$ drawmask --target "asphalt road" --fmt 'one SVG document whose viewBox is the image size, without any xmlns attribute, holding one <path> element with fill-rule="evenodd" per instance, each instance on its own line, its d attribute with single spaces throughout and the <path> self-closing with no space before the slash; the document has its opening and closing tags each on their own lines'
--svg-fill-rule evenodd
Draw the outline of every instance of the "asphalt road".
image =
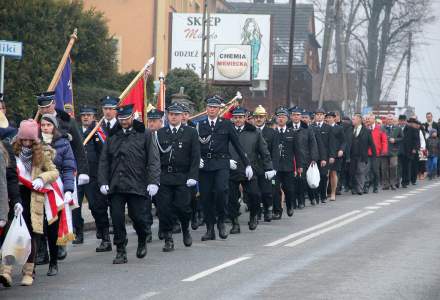
<svg viewBox="0 0 440 300">
<path fill-rule="evenodd" d="M 149 244 L 147 258 L 140 260 L 135 257 L 137 239 L 132 229 L 129 234 L 128 255 L 128 265 L 111 265 L 115 252 L 98 254 L 93 251 L 97 243 L 92 232 L 87 233 L 85 245 L 70 247 L 67 259 L 59 264 L 59 274 L 55 277 L 46 277 L 47 266 L 39 266 L 33 287 L 21 287 L 19 271 L 15 271 L 15 286 L 9 289 L 0 288 L 0 299 L 200 299 L 388 299 L 440 299 L 440 180 L 422 182 L 410 188 L 360 196 L 344 195 L 339 197 L 337 201 L 297 211 L 291 219 L 284 215 L 282 220 L 269 223 L 261 223 L 255 232 L 250 232 L 247 227 L 247 215 L 241 215 L 242 233 L 223 240 L 199 242 L 204 229 L 193 231 L 194 245 L 190 248 L 185 248 L 181 240 L 181 235 L 175 235 L 175 252 L 165 254 L 161 250 L 163 243 L 157 240 L 156 229 L 153 243 Z"/>
</svg>

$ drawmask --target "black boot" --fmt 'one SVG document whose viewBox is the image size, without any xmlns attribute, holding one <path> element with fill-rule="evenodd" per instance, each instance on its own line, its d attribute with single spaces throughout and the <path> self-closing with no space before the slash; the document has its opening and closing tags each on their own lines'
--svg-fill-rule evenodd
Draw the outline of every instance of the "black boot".
<svg viewBox="0 0 440 300">
<path fill-rule="evenodd" d="M 226 230 L 226 226 L 224 222 L 222 221 L 218 221 L 217 226 L 219 234 L 219 237 L 222 239 L 226 239 L 228 236 L 228 234 Z"/>
<path fill-rule="evenodd" d="M 311 199 L 310 202 L 311 205 L 314 206 L 316 205 L 315 199 Z"/>
<path fill-rule="evenodd" d="M 191 247 L 192 243 L 192 238 L 189 230 L 188 229 L 184 229 L 182 230 L 183 234 L 183 242 L 186 247 Z"/>
<path fill-rule="evenodd" d="M 109 228 L 105 228 L 100 231 L 101 232 L 102 240 L 100 244 L 96 249 L 96 252 L 107 252 L 112 251 L 112 249 L 109 232 Z"/>
<path fill-rule="evenodd" d="M 250 216 L 250 220 L 248 224 L 249 225 L 249 229 L 252 231 L 256 229 L 258 224 L 258 221 L 256 216 Z"/>
<path fill-rule="evenodd" d="M 163 252 L 170 252 L 174 251 L 174 244 L 171 232 L 167 232 L 166 234 L 165 232 L 165 243 L 163 248 Z"/>
<path fill-rule="evenodd" d="M 44 265 L 49 263 L 49 256 L 47 248 L 47 244 L 46 237 L 43 235 L 42 235 L 39 241 L 39 245 L 36 258 L 35 264 L 38 265 Z"/>
<path fill-rule="evenodd" d="M 233 218 L 232 221 L 232 227 L 230 231 L 230 234 L 239 234 L 240 232 L 240 226 L 238 220 L 238 218 Z"/>
<path fill-rule="evenodd" d="M 164 239 L 164 235 L 163 231 L 159 229 L 158 234 L 158 236 L 159 240 L 163 240 Z"/>
<path fill-rule="evenodd" d="M 122 245 L 117 245 L 117 253 L 115 259 L 113 260 L 113 264 L 123 264 L 127 263 L 127 257 L 126 248 L 125 244 L 120 244 Z"/>
<path fill-rule="evenodd" d="M 214 225 L 212 224 L 208 224 L 206 225 L 207 229 L 206 233 L 201 237 L 201 241 L 215 240 L 216 238 L 215 232 L 214 229 Z"/>
<path fill-rule="evenodd" d="M 138 238 L 138 245 L 136 254 L 137 258 L 144 258 L 147 254 L 147 248 L 146 244 L 147 242 L 146 237 L 142 237 L 144 238 Z"/>
<path fill-rule="evenodd" d="M 280 220 L 282 217 L 282 212 L 273 212 L 272 220 Z"/>
<path fill-rule="evenodd" d="M 71 243 L 74 244 L 83 244 L 84 242 L 83 231 L 83 227 L 84 226 L 80 225 L 79 226 L 75 228 L 75 240 Z"/>
<path fill-rule="evenodd" d="M 146 240 L 147 243 L 151 243 L 152 241 L 152 233 L 150 225 L 147 229 Z"/>
<path fill-rule="evenodd" d="M 59 246 L 58 249 L 58 260 L 64 260 L 67 256 L 66 246 Z"/>
<path fill-rule="evenodd" d="M 270 208 L 266 210 L 264 214 L 264 221 L 267 222 L 271 222 L 273 213 L 272 214 L 272 209 Z"/>
<path fill-rule="evenodd" d="M 290 217 L 292 217 L 294 213 L 294 211 L 292 207 L 288 208 L 287 209 L 287 215 Z"/>
<path fill-rule="evenodd" d="M 198 211 L 197 221 L 198 227 L 203 226 L 205 222 L 204 221 L 204 216 L 202 211 Z"/>
<path fill-rule="evenodd" d="M 173 226 L 172 232 L 173 234 L 177 234 L 181 233 L 181 227 L 179 223 L 177 221 Z"/>
<path fill-rule="evenodd" d="M 58 272 L 58 267 L 57 262 L 50 262 L 49 267 L 47 274 L 47 276 L 56 276 Z"/>
<path fill-rule="evenodd" d="M 193 211 L 191 222 L 191 226 L 192 230 L 197 230 L 199 226 L 197 216 L 197 211 Z"/>
</svg>

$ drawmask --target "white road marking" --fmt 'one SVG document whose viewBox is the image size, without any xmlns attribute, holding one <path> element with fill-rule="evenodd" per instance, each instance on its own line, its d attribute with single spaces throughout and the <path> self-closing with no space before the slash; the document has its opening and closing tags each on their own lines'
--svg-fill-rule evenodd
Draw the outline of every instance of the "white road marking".
<svg viewBox="0 0 440 300">
<path fill-rule="evenodd" d="M 334 223 L 350 216 L 362 212 L 359 210 L 355 210 L 348 213 L 321 223 L 314 226 L 298 232 L 289 235 L 285 237 L 265 245 L 267 247 L 273 247 L 283 243 L 289 240 L 310 232 L 324 227 L 330 224 Z"/>
<path fill-rule="evenodd" d="M 400 202 L 400 200 L 396 199 L 391 199 L 389 200 L 384 201 L 386 202 L 393 203 Z"/>
<path fill-rule="evenodd" d="M 309 240 L 319 236 L 332 230 L 336 229 L 353 222 L 359 219 L 369 215 L 375 213 L 375 211 L 369 211 L 362 213 L 338 223 L 324 229 L 315 232 L 301 238 L 291 243 L 284 245 L 286 247 L 294 247 L 303 243 Z"/>
<path fill-rule="evenodd" d="M 408 197 L 403 195 L 402 195 L 400 196 L 395 196 L 392 198 L 397 199 L 404 199 Z"/>
<path fill-rule="evenodd" d="M 364 207 L 364 209 L 375 210 L 382 208 L 378 206 L 366 206 L 368 207 Z"/>
<path fill-rule="evenodd" d="M 144 294 L 143 294 L 138 297 L 135 298 L 135 300 L 141 300 L 148 299 L 157 295 L 161 293 L 159 292 L 148 292 Z"/>
<path fill-rule="evenodd" d="M 420 189 L 416 189 L 416 191 L 425 191 L 428 189 L 424 188 L 418 188 Z"/>
<path fill-rule="evenodd" d="M 391 205 L 391 203 L 385 202 L 380 202 L 378 203 L 375 204 L 381 206 L 386 206 Z"/>
<path fill-rule="evenodd" d="M 241 257 L 231 260 L 220 265 L 206 270 L 196 274 L 192 276 L 182 280 L 184 282 L 192 282 L 202 278 L 210 275 L 216 272 L 244 261 L 252 258 L 252 255 L 246 255 Z"/>
</svg>

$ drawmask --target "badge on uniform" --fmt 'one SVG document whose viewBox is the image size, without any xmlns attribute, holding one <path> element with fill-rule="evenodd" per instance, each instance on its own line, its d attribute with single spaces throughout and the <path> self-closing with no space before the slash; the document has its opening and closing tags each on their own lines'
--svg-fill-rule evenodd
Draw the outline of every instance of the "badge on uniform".
<svg viewBox="0 0 440 300">
<path fill-rule="evenodd" d="M 182 141 L 181 143 L 180 141 L 178 147 L 180 148 L 184 147 L 182 145 Z"/>
</svg>

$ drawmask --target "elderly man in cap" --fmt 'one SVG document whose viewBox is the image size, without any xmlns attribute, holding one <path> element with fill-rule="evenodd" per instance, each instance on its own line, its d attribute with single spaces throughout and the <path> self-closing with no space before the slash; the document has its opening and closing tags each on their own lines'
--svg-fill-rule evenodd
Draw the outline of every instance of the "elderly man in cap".
<svg viewBox="0 0 440 300">
<path fill-rule="evenodd" d="M 229 182 L 229 191 L 228 212 L 233 226 L 230 232 L 232 234 L 240 233 L 240 227 L 238 222 L 238 218 L 240 214 L 240 202 L 239 204 L 240 193 L 239 186 L 241 185 L 243 189 L 243 193 L 248 197 L 248 204 L 250 215 L 248 226 L 250 230 L 255 230 L 258 224 L 257 215 L 259 211 L 261 199 L 261 195 L 258 183 L 257 176 L 250 176 L 250 174 L 246 174 L 245 166 L 240 161 L 239 155 L 231 145 L 229 150 L 231 154 L 230 166 L 231 170 Z M 232 111 L 232 121 L 239 138 L 240 143 L 243 147 L 252 167 L 256 174 L 263 174 L 269 181 L 277 174 L 273 167 L 270 154 L 265 141 L 262 135 L 256 127 L 246 122 L 246 115 L 247 111 L 243 108 L 239 106 Z"/>
<path fill-rule="evenodd" d="M 159 130 L 159 129 L 163 127 L 163 120 L 164 112 L 161 111 L 156 109 L 151 109 L 147 114 L 147 126 L 149 130 L 154 132 Z"/>
<path fill-rule="evenodd" d="M 78 182 L 78 186 L 88 184 L 90 179 L 88 174 L 89 170 L 86 153 L 83 144 L 83 137 L 75 120 L 66 112 L 62 110 L 55 109 L 55 92 L 52 91 L 48 92 L 43 92 L 36 95 L 40 116 L 47 114 L 56 117 L 59 125 L 59 129 L 61 132 L 69 135 L 70 144 L 77 164 Z M 37 258 L 36 264 L 42 264 L 46 263 L 45 257 L 46 257 L 47 250 L 45 250 L 45 243 L 43 239 Z M 67 254 L 65 247 L 59 247 L 59 259 L 61 260 L 65 258 Z"/>
<path fill-rule="evenodd" d="M 267 145 L 271 158 L 273 168 L 276 176 L 276 170 L 278 169 L 279 155 L 279 137 L 276 131 L 265 123 L 268 122 L 266 109 L 263 106 L 259 105 L 255 110 L 253 114 L 255 123 L 257 129 L 262 135 Z M 271 174 L 266 174 L 266 172 L 261 172 L 264 170 L 263 161 L 259 160 L 260 167 L 256 170 L 257 175 L 258 185 L 260 188 L 264 212 L 264 222 L 271 222 L 273 215 L 273 185 L 275 182 L 274 178 L 269 178 Z"/>
<path fill-rule="evenodd" d="M 102 194 L 109 195 L 114 232 L 114 243 L 117 248 L 117 254 L 113 264 L 122 264 L 127 262 L 126 246 L 128 241 L 125 225 L 125 206 L 128 205 L 128 215 L 132 219 L 134 228 L 138 236 L 138 245 L 136 255 L 139 259 L 145 257 L 147 250 L 146 246 L 148 231 L 148 221 L 147 202 L 151 201 L 151 197 L 155 196 L 159 188 L 160 170 L 160 160 L 157 145 L 150 131 L 146 130 L 142 122 L 133 119 L 133 105 L 126 105 L 118 108 L 118 123 L 113 134 L 108 137 L 102 151 L 99 164 L 98 180 Z"/>
<path fill-rule="evenodd" d="M 319 187 L 315 191 L 315 195 L 316 203 L 326 203 L 327 197 L 327 185 L 328 181 L 329 165 L 335 163 L 336 152 L 335 139 L 332 130 L 330 126 L 324 122 L 325 115 L 325 111 L 319 107 L 315 112 L 315 117 L 314 122 L 312 125 L 318 145 L 320 160 L 318 163 L 318 167 L 320 172 L 320 180 Z"/>
<path fill-rule="evenodd" d="M 186 247 L 192 246 L 192 239 L 189 230 L 189 224 L 191 217 L 191 188 L 197 185 L 200 160 L 200 148 L 198 137 L 197 130 L 191 127 L 182 125 L 182 117 L 183 111 L 181 106 L 175 103 L 167 108 L 168 125 L 162 128 L 157 131 L 157 145 L 159 149 L 161 165 L 161 175 L 160 180 L 161 184 L 157 196 L 157 202 L 159 213 L 160 228 L 164 234 L 165 242 L 163 249 L 164 252 L 169 252 L 174 250 L 174 242 L 172 236 L 173 227 L 176 215 L 181 224 L 183 236 L 183 242 Z"/>
<path fill-rule="evenodd" d="M 298 142 L 298 137 L 292 128 L 288 128 L 287 124 L 289 117 L 289 112 L 287 108 L 280 107 L 275 111 L 277 125 L 276 130 L 278 132 L 279 140 L 278 148 L 280 155 L 275 183 L 273 220 L 278 220 L 282 218 L 281 190 L 284 192 L 287 211 L 287 215 L 290 217 L 294 214 L 293 205 L 295 197 L 295 185 L 294 181 L 297 174 L 301 175 L 303 171 L 304 154 Z"/>
<path fill-rule="evenodd" d="M 101 132 L 95 132 L 92 138 L 85 145 L 90 172 L 90 182 L 86 185 L 78 187 L 78 197 L 80 209 L 73 210 L 72 214 L 74 227 L 76 238 L 73 244 L 83 244 L 83 219 L 81 215 L 81 209 L 84 196 L 86 196 L 88 201 L 88 205 L 96 224 L 96 237 L 101 240 L 100 245 L 96 248 L 96 252 L 104 252 L 112 250 L 109 232 L 108 199 L 99 192 L 99 187 L 97 178 L 98 174 L 99 159 L 105 139 Z M 84 137 L 87 137 L 96 125 L 96 116 L 97 112 L 96 108 L 88 106 L 80 106 L 81 129 Z"/>
<path fill-rule="evenodd" d="M 200 169 L 200 193 L 207 229 L 206 233 L 202 236 L 202 241 L 212 240 L 216 239 L 214 228 L 216 222 L 220 238 L 226 239 L 228 235 L 225 224 L 226 204 L 228 200 L 229 178 L 230 172 L 229 170 L 231 157 L 229 147 L 231 142 L 238 155 L 240 161 L 245 168 L 246 177 L 253 178 L 253 170 L 241 144 L 240 144 L 237 132 L 230 121 L 219 117 L 219 113 L 222 102 L 220 98 L 215 96 L 207 99 L 207 119 L 198 123 L 198 129 L 201 152 Z"/>
</svg>

